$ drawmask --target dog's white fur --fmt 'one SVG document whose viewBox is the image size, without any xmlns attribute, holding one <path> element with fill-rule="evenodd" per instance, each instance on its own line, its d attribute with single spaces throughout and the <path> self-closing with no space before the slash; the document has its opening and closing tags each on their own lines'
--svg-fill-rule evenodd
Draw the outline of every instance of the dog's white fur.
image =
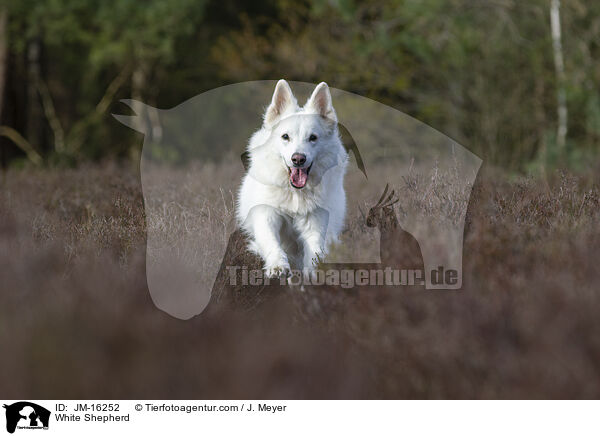
<svg viewBox="0 0 600 436">
<path fill-rule="evenodd" d="M 247 147 L 250 157 L 250 165 L 242 183 L 238 198 L 237 218 L 240 226 L 249 236 L 249 249 L 262 257 L 267 275 L 271 277 L 287 273 L 292 269 L 303 269 L 305 273 L 313 270 L 316 260 L 325 257 L 332 242 L 336 241 L 343 226 L 346 210 L 346 199 L 343 182 L 348 160 L 348 156 L 341 142 L 337 125 L 337 117 L 332 104 L 330 92 L 326 82 L 319 83 L 302 109 L 298 104 L 286 80 L 280 80 L 277 84 L 270 104 L 266 110 L 262 127 L 252 136 Z M 300 190 L 291 185 L 292 156 L 295 152 L 306 155 L 306 163 L 301 166 L 309 169 L 307 184 Z"/>
</svg>

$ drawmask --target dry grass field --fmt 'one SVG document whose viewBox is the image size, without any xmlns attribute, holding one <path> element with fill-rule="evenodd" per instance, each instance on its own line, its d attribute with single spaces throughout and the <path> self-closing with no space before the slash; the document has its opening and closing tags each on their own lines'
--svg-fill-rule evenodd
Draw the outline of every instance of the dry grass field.
<svg viewBox="0 0 600 436">
<path fill-rule="evenodd" d="M 316 287 L 300 293 L 290 289 L 248 311 L 226 305 L 210 306 L 203 314 L 185 322 L 156 309 L 147 290 L 145 267 L 146 231 L 170 224 L 168 220 L 146 220 L 138 169 L 111 163 L 66 170 L 11 170 L 2 174 L 0 196 L 0 345 L 1 354 L 0 391 L 7 398 L 369 398 L 600 398 L 600 199 L 598 171 L 582 175 L 555 172 L 545 181 L 523 178 L 511 179 L 489 168 L 482 168 L 469 203 L 464 239 L 463 288 L 457 292 L 402 288 L 367 288 L 351 293 Z M 233 214 L 235 181 L 231 167 L 208 165 L 198 168 L 188 184 L 173 190 L 174 197 L 186 192 L 201 192 L 186 214 L 185 231 L 202 234 L 206 244 L 217 247 L 228 239 Z M 348 233 L 376 237 L 377 230 L 366 227 L 358 214 L 349 217 Z M 406 200 L 410 187 L 397 187 L 404 208 L 413 206 Z M 210 189 L 206 181 L 220 181 L 231 190 Z"/>
</svg>

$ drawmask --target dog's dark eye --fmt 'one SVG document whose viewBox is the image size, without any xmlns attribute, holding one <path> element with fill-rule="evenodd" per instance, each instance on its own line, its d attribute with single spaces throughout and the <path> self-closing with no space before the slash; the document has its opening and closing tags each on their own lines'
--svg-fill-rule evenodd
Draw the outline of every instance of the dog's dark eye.
<svg viewBox="0 0 600 436">
<path fill-rule="evenodd" d="M 288 134 L 286 133 L 282 135 L 282 139 L 286 140 L 287 142 L 290 139 Z"/>
<path fill-rule="evenodd" d="M 317 140 L 317 136 L 315 134 L 311 134 L 309 138 L 309 141 L 313 142 Z"/>
</svg>

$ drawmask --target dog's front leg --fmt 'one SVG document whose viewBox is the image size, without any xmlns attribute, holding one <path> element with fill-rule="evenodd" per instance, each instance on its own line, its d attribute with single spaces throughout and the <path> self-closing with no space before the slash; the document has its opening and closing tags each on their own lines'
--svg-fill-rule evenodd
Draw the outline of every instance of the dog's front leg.
<svg viewBox="0 0 600 436">
<path fill-rule="evenodd" d="M 303 251 L 303 269 L 306 276 L 314 271 L 316 265 L 327 253 L 327 248 L 325 245 L 325 240 L 328 224 L 329 213 L 325 209 L 319 208 L 304 217 L 299 217 L 295 219 L 294 224 L 300 235 Z"/>
<path fill-rule="evenodd" d="M 282 249 L 280 239 L 280 231 L 285 219 L 279 214 L 275 208 L 267 205 L 260 205 L 252 208 L 248 215 L 243 227 L 251 236 L 250 249 L 259 255 L 264 260 L 266 276 L 275 277 L 282 275 L 288 275 L 290 271 L 290 265 L 285 251 Z"/>
</svg>

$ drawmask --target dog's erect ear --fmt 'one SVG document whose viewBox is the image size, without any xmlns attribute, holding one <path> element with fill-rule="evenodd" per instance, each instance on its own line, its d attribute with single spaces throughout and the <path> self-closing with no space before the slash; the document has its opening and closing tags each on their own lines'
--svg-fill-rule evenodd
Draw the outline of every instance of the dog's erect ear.
<svg viewBox="0 0 600 436">
<path fill-rule="evenodd" d="M 337 116 L 333 107 L 330 91 L 328 85 L 324 82 L 317 85 L 311 96 L 308 100 L 306 106 L 309 113 L 315 113 L 333 122 L 337 122 Z"/>
<path fill-rule="evenodd" d="M 293 109 L 297 109 L 297 102 L 287 81 L 283 80 L 278 80 L 272 99 L 271 103 L 265 112 L 264 119 L 265 124 L 270 125 L 274 124 L 287 112 Z"/>
</svg>

